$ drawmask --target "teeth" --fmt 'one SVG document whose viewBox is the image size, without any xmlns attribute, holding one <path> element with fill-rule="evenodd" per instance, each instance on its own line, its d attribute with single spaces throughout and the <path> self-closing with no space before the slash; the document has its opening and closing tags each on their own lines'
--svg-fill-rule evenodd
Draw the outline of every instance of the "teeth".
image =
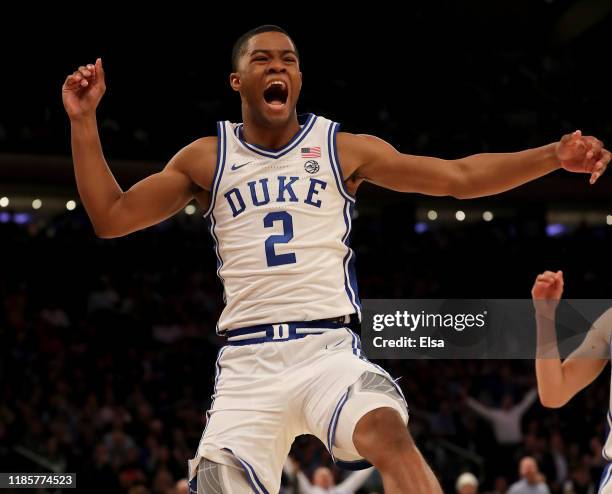
<svg viewBox="0 0 612 494">
<path fill-rule="evenodd" d="M 274 85 L 278 85 L 284 88 L 287 85 L 283 82 L 285 81 L 272 81 L 267 85 L 266 89 L 267 89 Z"/>
</svg>

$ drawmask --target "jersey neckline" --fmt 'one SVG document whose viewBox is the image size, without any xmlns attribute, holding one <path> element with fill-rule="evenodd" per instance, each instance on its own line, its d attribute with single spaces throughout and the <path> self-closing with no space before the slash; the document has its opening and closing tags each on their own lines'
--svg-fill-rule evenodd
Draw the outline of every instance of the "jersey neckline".
<svg viewBox="0 0 612 494">
<path fill-rule="evenodd" d="M 241 123 L 237 125 L 234 131 L 234 135 L 240 144 L 249 150 L 256 153 L 269 158 L 277 159 L 285 155 L 298 146 L 299 143 L 303 141 L 313 127 L 317 118 L 313 113 L 298 115 L 298 121 L 301 126 L 301 128 L 286 145 L 278 149 L 270 149 L 246 142 L 243 138 L 242 130 L 243 124 Z"/>
</svg>

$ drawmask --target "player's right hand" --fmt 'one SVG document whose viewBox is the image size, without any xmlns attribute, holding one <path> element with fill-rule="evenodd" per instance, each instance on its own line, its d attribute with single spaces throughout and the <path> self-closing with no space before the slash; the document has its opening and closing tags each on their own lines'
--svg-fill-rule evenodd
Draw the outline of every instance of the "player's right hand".
<svg viewBox="0 0 612 494">
<path fill-rule="evenodd" d="M 72 74 L 67 77 L 62 87 L 62 98 L 65 109 L 71 120 L 94 115 L 97 107 L 106 89 L 104 71 L 102 65 L 102 61 L 99 57 L 95 63 L 80 67 Z"/>
<path fill-rule="evenodd" d="M 549 314 L 554 313 L 561 297 L 563 292 L 564 282 L 562 271 L 553 272 L 551 271 L 545 271 L 537 276 L 531 292 L 536 312 Z"/>
</svg>

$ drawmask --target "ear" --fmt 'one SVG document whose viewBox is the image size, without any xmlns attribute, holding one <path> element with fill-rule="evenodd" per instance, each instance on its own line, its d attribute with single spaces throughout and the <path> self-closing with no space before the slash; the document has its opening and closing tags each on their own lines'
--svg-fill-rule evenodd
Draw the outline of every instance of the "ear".
<svg viewBox="0 0 612 494">
<path fill-rule="evenodd" d="M 240 89 L 241 85 L 241 81 L 239 73 L 235 72 L 230 74 L 230 85 L 234 91 L 238 92 Z"/>
</svg>

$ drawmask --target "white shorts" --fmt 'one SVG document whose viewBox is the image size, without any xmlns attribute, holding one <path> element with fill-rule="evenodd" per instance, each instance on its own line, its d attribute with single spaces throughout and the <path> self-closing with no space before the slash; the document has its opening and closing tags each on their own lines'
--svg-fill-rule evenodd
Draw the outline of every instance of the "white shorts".
<svg viewBox="0 0 612 494">
<path fill-rule="evenodd" d="M 598 494 L 612 494 L 612 463 L 608 463 L 604 469 L 602 475 L 598 491 L 597 490 Z"/>
<path fill-rule="evenodd" d="M 399 388 L 388 374 L 380 367 L 368 361 L 362 354 L 359 337 L 347 328 L 340 328 L 294 340 L 262 343 L 243 346 L 225 346 L 219 351 L 216 367 L 215 389 L 211 408 L 207 414 L 208 420 L 195 458 L 189 462 L 190 479 L 194 477 L 200 458 L 227 465 L 239 466 L 243 469 L 254 492 L 262 494 L 277 493 L 280 487 L 282 468 L 294 439 L 301 434 L 313 434 L 322 441 L 340 466 L 352 469 L 366 468 L 369 464 L 360 456 L 353 444 L 352 435 L 358 420 L 370 411 L 383 407 L 393 407 L 408 422 L 407 406 Z M 363 375 L 370 376 L 367 380 L 374 385 L 363 384 Z"/>
</svg>

